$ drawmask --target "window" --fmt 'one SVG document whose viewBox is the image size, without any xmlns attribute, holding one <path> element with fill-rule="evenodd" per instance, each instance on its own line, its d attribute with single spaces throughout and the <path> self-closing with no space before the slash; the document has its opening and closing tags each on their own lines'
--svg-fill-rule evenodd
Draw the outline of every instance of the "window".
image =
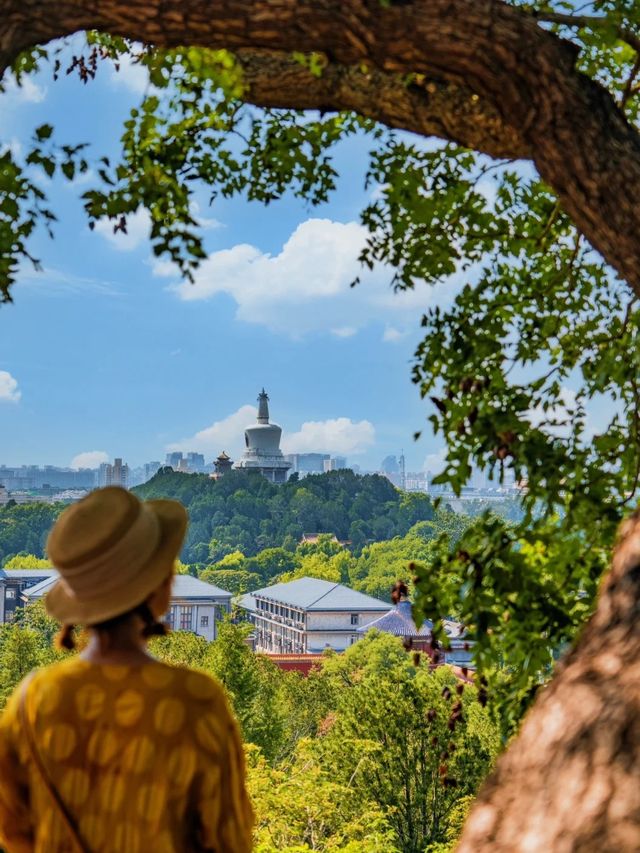
<svg viewBox="0 0 640 853">
<path fill-rule="evenodd" d="M 180 606 L 180 622 L 179 626 L 181 630 L 191 630 L 192 622 L 192 612 L 193 608 L 189 606 Z"/>
<path fill-rule="evenodd" d="M 351 625 L 358 625 L 359 623 L 359 614 L 353 614 L 352 612 L 351 617 Z"/>
<path fill-rule="evenodd" d="M 167 625 L 170 629 L 173 629 L 175 625 L 175 608 L 171 607 L 166 615 L 165 621 Z"/>
<path fill-rule="evenodd" d="M 200 626 L 203 627 L 208 627 L 209 625 L 209 616 L 207 615 L 202 615 L 200 621 Z"/>
<path fill-rule="evenodd" d="M 350 640 L 350 644 L 353 645 L 358 640 L 358 636 L 356 635 L 351 635 Z"/>
<path fill-rule="evenodd" d="M 15 589 L 10 588 L 6 590 L 6 599 L 15 599 L 16 597 L 16 593 Z"/>
</svg>

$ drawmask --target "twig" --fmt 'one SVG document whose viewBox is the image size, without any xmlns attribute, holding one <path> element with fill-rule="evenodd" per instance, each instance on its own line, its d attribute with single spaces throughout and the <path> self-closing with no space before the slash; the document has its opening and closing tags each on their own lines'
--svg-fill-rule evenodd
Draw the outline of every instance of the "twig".
<svg viewBox="0 0 640 853">
<path fill-rule="evenodd" d="M 606 16 L 575 15 L 559 13 L 549 11 L 541 12 L 533 11 L 532 16 L 538 21 L 557 24 L 577 28 L 590 28 L 595 29 L 607 23 Z M 640 53 L 640 36 L 631 30 L 621 26 L 617 26 L 616 31 L 617 35 L 620 40 L 626 42 L 629 46 L 633 47 L 636 52 Z"/>
</svg>

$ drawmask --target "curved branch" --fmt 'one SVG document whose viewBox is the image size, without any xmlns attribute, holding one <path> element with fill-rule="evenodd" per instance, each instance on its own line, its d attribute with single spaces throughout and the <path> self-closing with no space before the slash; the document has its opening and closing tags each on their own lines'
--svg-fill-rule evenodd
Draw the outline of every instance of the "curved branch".
<svg viewBox="0 0 640 853">
<path fill-rule="evenodd" d="M 436 79 L 424 80 L 407 85 L 399 75 L 385 73 L 373 68 L 340 66 L 327 61 L 320 76 L 313 76 L 307 68 L 288 54 L 240 49 L 236 56 L 242 68 L 247 89 L 243 99 L 258 106 L 297 109 L 333 110 L 338 102 L 341 109 L 353 111 L 393 127 L 454 142 L 499 159 L 528 159 L 532 152 L 514 129 L 506 125 L 496 110 L 484 103 L 468 88 Z"/>
<path fill-rule="evenodd" d="M 575 70 L 576 47 L 539 27 L 533 16 L 498 0 L 406 0 L 383 9 L 379 0 L 131 0 L 64 0 L 0 0 L 0 67 L 8 64 L 21 49 L 84 29 L 97 29 L 163 47 L 190 44 L 238 51 L 244 49 L 290 53 L 294 51 L 326 53 L 332 64 L 346 68 L 366 65 L 386 74 L 421 74 L 471 91 L 521 137 L 539 172 L 560 197 L 561 204 L 590 242 L 640 296 L 640 138 L 604 88 Z M 409 103 L 404 113 L 396 116 L 396 127 L 411 127 L 416 123 Z M 326 108 L 349 108 L 345 94 L 338 91 Z M 377 118 L 375 103 L 362 111 Z"/>
</svg>

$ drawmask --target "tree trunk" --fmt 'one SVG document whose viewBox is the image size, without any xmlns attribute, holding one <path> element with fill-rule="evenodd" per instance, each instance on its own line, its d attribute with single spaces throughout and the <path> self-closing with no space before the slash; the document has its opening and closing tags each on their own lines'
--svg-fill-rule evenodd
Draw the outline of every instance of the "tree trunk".
<svg viewBox="0 0 640 853">
<path fill-rule="evenodd" d="M 529 155 L 544 179 L 555 189 L 564 207 L 588 240 L 640 295 L 640 153 L 640 139 L 602 87 L 575 71 L 575 47 L 539 27 L 532 15 L 496 0 L 396 0 L 386 9 L 379 0 L 128 0 L 64 0 L 0 0 L 0 68 L 6 67 L 20 50 L 83 29 L 94 28 L 160 46 L 194 44 L 239 51 L 275 52 L 281 56 L 296 51 L 325 53 L 336 75 L 365 66 L 385 75 L 421 74 L 471 94 L 475 122 L 453 122 L 451 137 L 473 148 L 479 134 L 468 129 L 485 118 L 493 134 L 503 129 L 520 143 L 511 149 Z M 354 100 L 343 87 L 328 84 L 322 98 L 325 109 L 353 108 Z M 393 107 L 394 126 L 417 129 L 410 97 Z M 266 75 L 252 81 L 254 103 L 273 103 L 268 90 L 273 79 Z M 281 86 L 277 103 L 305 106 L 297 75 L 290 92 Z M 358 105 L 362 113 L 384 119 L 374 91 Z M 309 106 L 317 106 L 317 87 Z M 449 133 L 444 120 L 440 135 Z"/>
<path fill-rule="evenodd" d="M 486 782 L 466 824 L 457 853 L 638 853 L 640 844 L 640 512 L 624 523 L 612 567 L 603 585 L 597 609 L 576 647 L 559 667 L 556 676 L 542 692 L 525 719 L 521 731 L 498 762 L 496 770 Z"/>
</svg>

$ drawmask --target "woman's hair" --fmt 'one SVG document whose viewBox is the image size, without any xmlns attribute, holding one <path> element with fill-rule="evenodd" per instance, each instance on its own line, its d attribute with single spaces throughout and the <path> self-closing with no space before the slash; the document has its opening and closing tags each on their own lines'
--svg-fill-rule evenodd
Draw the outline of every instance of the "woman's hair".
<svg viewBox="0 0 640 853">
<path fill-rule="evenodd" d="M 153 636 L 166 636 L 169 632 L 167 625 L 157 620 L 146 601 L 128 611 L 103 622 L 88 626 L 95 630 L 108 633 L 127 621 L 134 615 L 139 616 L 143 622 L 142 635 L 147 638 Z M 74 632 L 76 627 L 72 624 L 64 624 L 56 636 L 56 646 L 61 649 L 74 650 L 75 646 Z"/>
</svg>

